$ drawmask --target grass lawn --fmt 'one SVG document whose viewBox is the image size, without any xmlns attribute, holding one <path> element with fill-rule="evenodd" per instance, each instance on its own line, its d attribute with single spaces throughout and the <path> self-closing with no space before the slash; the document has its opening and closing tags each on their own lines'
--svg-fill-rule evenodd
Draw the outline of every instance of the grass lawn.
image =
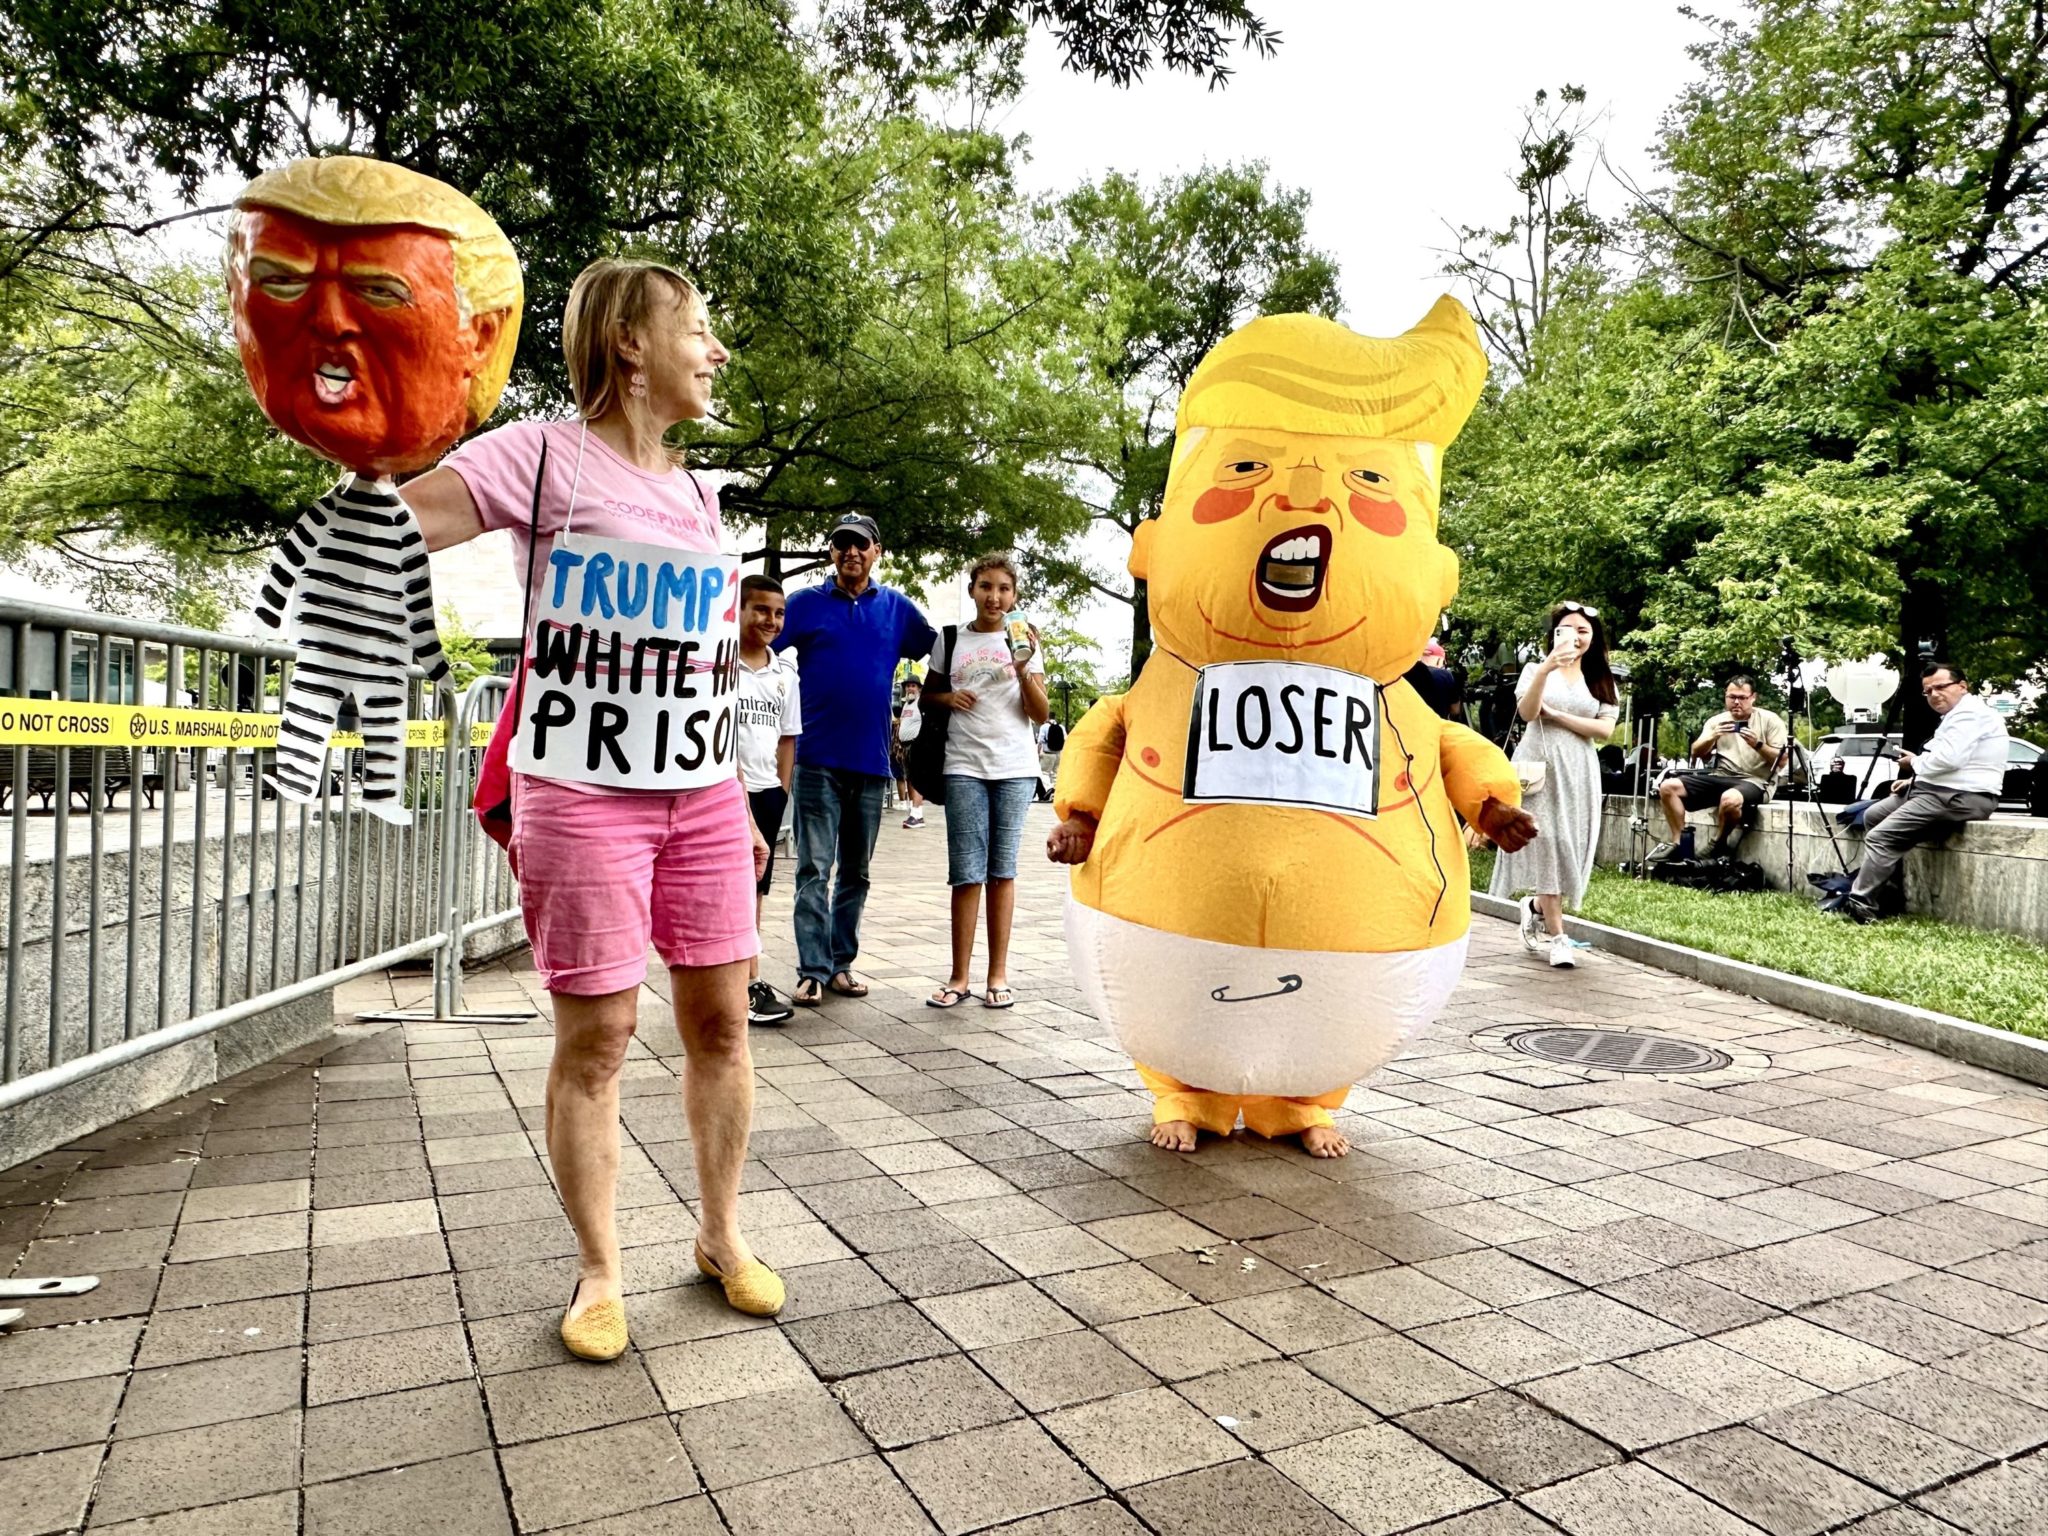
<svg viewBox="0 0 2048 1536">
<path fill-rule="evenodd" d="M 1610 869 L 1597 869 L 1579 914 L 1589 920 L 1719 955 L 2034 1036 L 2048 1039 L 2048 948 L 2009 934 L 1974 930 L 1919 916 L 1862 926 L 1821 915 L 1815 904 L 1789 893 L 1715 894 L 1627 878 Z M 1473 888 L 1483 889 L 1492 871 L 1493 851 L 1480 850 L 1471 854 Z"/>
</svg>

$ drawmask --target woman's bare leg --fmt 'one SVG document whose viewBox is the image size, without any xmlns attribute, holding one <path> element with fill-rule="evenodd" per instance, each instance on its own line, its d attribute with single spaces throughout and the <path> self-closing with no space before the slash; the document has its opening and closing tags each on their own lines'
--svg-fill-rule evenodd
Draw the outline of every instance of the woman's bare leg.
<svg viewBox="0 0 2048 1536">
<path fill-rule="evenodd" d="M 637 1021 L 637 988 L 595 997 L 555 995 L 555 1045 L 546 1088 L 545 1137 L 558 1192 L 578 1241 L 580 1281 L 570 1315 L 577 1316 L 594 1302 L 622 1296 L 623 1275 L 615 1221 L 615 1200 L 619 1158 L 619 1076 Z"/>
</svg>

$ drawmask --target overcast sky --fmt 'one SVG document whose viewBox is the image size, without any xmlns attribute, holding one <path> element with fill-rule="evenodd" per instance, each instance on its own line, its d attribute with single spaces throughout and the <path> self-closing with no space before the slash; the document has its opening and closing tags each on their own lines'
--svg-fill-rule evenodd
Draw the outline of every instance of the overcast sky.
<svg viewBox="0 0 2048 1536">
<path fill-rule="evenodd" d="M 1231 84 L 1214 92 L 1196 80 L 1156 73 L 1128 91 L 1062 71 L 1056 46 L 1042 35 L 1032 42 L 1025 94 L 991 124 L 1027 141 L 1023 180 L 1033 190 L 1058 191 L 1117 170 L 1149 180 L 1214 164 L 1265 159 L 1274 181 L 1310 192 L 1310 239 L 1338 262 L 1347 323 L 1369 334 L 1398 335 L 1453 286 L 1441 276 L 1449 224 L 1497 224 L 1518 206 L 1508 181 L 1522 109 L 1538 88 L 1583 85 L 1610 163 L 1640 183 L 1656 177 L 1652 146 L 1661 116 L 1695 70 L 1685 48 L 1706 34 L 1663 0 L 1442 0 L 1404 6 L 1377 0 L 1264 0 L 1256 8 L 1283 36 L 1272 60 L 1240 55 Z M 1083 616 L 1081 627 L 1101 644 L 1108 674 L 1127 666 L 1128 611 L 1103 599 Z M 1101 562 L 1121 566 L 1121 537 L 1111 530 L 1088 545 Z M 1595 177 L 1595 205 L 1618 211 L 1623 201 L 1610 176 Z"/>
</svg>

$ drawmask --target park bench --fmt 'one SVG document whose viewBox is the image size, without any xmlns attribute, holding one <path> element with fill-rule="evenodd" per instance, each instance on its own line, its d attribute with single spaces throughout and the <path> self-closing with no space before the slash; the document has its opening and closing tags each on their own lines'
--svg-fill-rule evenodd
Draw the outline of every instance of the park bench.
<svg viewBox="0 0 2048 1536">
<path fill-rule="evenodd" d="M 105 758 L 102 786 L 108 808 L 123 788 L 139 787 L 153 809 L 155 792 L 161 785 L 160 773 L 136 775 L 134 750 L 124 747 L 97 749 Z M 20 786 L 24 794 L 40 798 L 44 810 L 48 812 L 59 789 L 58 752 L 55 748 L 27 748 L 26 774 Z M 67 796 L 82 798 L 85 810 L 91 809 L 95 748 L 71 748 L 68 769 L 62 787 Z M 11 774 L 0 774 L 0 812 L 5 810 L 16 787 Z"/>
</svg>

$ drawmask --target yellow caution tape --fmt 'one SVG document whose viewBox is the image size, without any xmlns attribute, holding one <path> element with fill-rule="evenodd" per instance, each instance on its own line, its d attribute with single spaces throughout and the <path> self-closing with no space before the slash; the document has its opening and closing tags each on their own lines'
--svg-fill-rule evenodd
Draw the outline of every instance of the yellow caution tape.
<svg viewBox="0 0 2048 1536">
<path fill-rule="evenodd" d="M 156 706 L 120 705 L 0 699 L 0 746 L 77 747 L 201 747 L 264 750 L 276 747 L 279 719 L 277 714 Z M 447 724 L 439 719 L 412 719 L 405 722 L 405 746 L 410 749 L 431 749 L 446 746 Z M 351 749 L 365 745 L 361 733 L 335 732 L 329 737 L 330 748 Z M 495 722 L 483 721 L 471 725 L 470 745 L 488 745 Z"/>
</svg>

